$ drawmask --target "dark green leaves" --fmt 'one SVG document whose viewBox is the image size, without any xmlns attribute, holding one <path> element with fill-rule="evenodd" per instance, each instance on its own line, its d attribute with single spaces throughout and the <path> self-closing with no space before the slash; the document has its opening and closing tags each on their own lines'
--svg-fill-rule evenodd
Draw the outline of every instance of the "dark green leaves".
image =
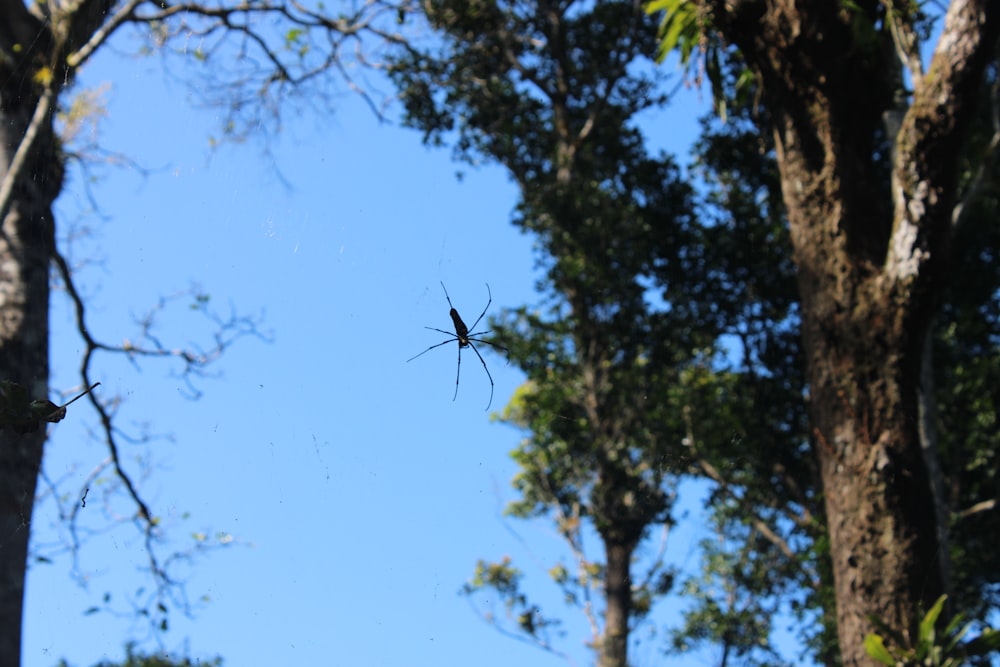
<svg viewBox="0 0 1000 667">
<path fill-rule="evenodd" d="M 907 646 L 903 636 L 877 619 L 871 619 L 883 635 L 871 633 L 865 637 L 864 644 L 868 655 L 888 667 L 899 665 L 927 665 L 933 667 L 956 667 L 968 663 L 968 659 L 988 655 L 1000 649 L 1000 631 L 987 627 L 974 639 L 963 643 L 962 640 L 975 624 L 965 622 L 964 615 L 959 613 L 938 633 L 937 624 L 943 610 L 947 596 L 942 594 L 920 622 L 918 640 L 911 646 Z M 890 640 L 888 647 L 885 638 Z"/>
</svg>

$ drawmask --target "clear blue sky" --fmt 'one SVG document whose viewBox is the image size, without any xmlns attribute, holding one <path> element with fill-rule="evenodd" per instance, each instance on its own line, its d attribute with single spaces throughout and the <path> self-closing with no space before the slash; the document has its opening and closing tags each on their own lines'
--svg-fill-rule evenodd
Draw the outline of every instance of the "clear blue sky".
<svg viewBox="0 0 1000 667">
<path fill-rule="evenodd" d="M 458 183 L 448 150 L 424 149 L 416 132 L 377 122 L 361 101 L 347 93 L 328 117 L 288 113 L 285 133 L 273 142 L 271 157 L 254 144 L 209 150 L 208 137 L 219 132 L 215 112 L 195 109 L 186 87 L 165 77 L 157 59 L 127 59 L 121 42 L 86 67 L 81 85 L 110 84 L 99 144 L 132 159 L 145 173 L 130 165 L 104 169 L 92 188 L 99 210 L 90 212 L 81 171 L 73 169 L 57 211 L 63 236 L 73 223 L 93 234 L 73 247 L 74 260 L 91 260 L 78 273 L 93 336 L 113 344 L 136 337 L 135 319 L 162 297 L 198 283 L 221 312 L 261 313 L 274 341 L 240 340 L 215 368 L 220 377 L 198 382 L 204 398 L 190 402 L 165 362 L 145 359 L 138 370 L 121 358 L 100 354 L 94 364 L 101 397 L 123 396 L 117 418 L 123 429 L 170 435 L 142 446 L 121 442 L 126 463 L 178 549 L 197 531 L 229 533 L 237 544 L 200 560 L 187 570 L 190 599 L 210 598 L 190 621 L 174 613 L 163 645 L 205 658 L 220 655 L 229 667 L 265 665 L 549 666 L 566 662 L 504 637 L 478 619 L 458 592 L 479 558 L 513 557 L 526 574 L 528 589 L 549 613 L 564 616 L 568 635 L 560 645 L 582 666 L 589 663 L 584 619 L 561 604 L 544 574 L 565 552 L 545 522 L 509 524 L 500 517 L 515 469 L 508 456 L 522 435 L 484 413 L 490 386 L 476 358 L 465 353 L 458 399 L 453 402 L 456 349 L 449 344 L 406 364 L 408 358 L 444 337 L 423 327 L 451 328 L 440 280 L 469 324 L 486 303 L 486 281 L 493 290 L 492 312 L 535 301 L 532 243 L 508 222 L 517 193 L 500 168 L 469 169 Z M 78 667 L 121 656 L 126 639 L 146 637 L 144 623 L 106 613 L 83 615 L 107 590 L 120 610 L 144 579 L 145 553 L 132 528 L 93 535 L 78 564 L 86 587 L 74 584 L 68 557 L 32 567 L 28 581 L 24 666 L 51 667 L 62 657 Z M 56 429 L 48 446 L 45 469 L 71 497 L 106 454 L 103 443 L 87 434 L 97 421 L 82 401 Z M 53 392 L 76 386 L 81 347 L 66 299 L 58 294 L 53 309 Z M 697 133 L 693 118 L 707 108 L 708 101 L 689 91 L 679 105 L 646 120 L 658 146 L 684 151 Z M 183 302 L 163 314 L 158 335 L 169 347 L 208 342 Z M 523 377 L 484 348 L 496 386 L 492 410 L 501 410 Z M 37 509 L 34 540 L 50 544 L 62 530 L 51 498 Z M 670 535 L 671 562 L 694 566 L 696 535 L 687 526 Z M 662 664 L 658 639 L 647 637 L 633 653 L 636 665 Z M 84 511 L 91 526 L 106 524 L 97 484 Z M 702 520 L 692 499 L 688 526 Z"/>
</svg>

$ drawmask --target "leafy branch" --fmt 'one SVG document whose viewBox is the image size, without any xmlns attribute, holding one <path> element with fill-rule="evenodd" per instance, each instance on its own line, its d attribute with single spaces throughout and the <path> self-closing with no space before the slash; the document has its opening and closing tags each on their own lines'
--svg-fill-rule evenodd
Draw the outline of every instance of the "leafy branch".
<svg viewBox="0 0 1000 667">
<path fill-rule="evenodd" d="M 511 564 L 511 557 L 505 556 L 500 562 L 490 563 L 482 560 L 478 560 L 473 578 L 462 587 L 461 593 L 470 598 L 477 593 L 487 590 L 493 590 L 502 601 L 508 623 L 501 623 L 492 611 L 483 611 L 472 605 L 475 612 L 486 622 L 493 626 L 503 635 L 534 646 L 573 663 L 572 659 L 553 645 L 550 638 L 550 630 L 560 626 L 560 621 L 542 616 L 540 609 L 531 603 L 521 590 L 521 572 Z"/>
</svg>

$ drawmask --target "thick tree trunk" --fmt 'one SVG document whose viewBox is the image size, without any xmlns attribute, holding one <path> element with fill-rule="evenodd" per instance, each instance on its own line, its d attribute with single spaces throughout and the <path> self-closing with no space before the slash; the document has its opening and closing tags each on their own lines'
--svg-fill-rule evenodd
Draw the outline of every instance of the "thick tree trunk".
<svg viewBox="0 0 1000 667">
<path fill-rule="evenodd" d="M 51 213 L 15 202 L 3 221 L 0 239 L 0 378 L 13 381 L 25 387 L 33 398 L 48 397 L 48 262 L 52 239 Z M 44 424 L 34 433 L 17 434 L 10 426 L 0 432 L 0 664 L 15 667 L 19 664 L 22 608 L 27 552 L 35 490 L 45 436 Z M 0 153 L 9 148 L 9 115 L 0 114 Z"/>
<path fill-rule="evenodd" d="M 923 291 L 886 279 L 887 262 L 879 260 L 887 251 L 892 217 L 886 196 L 873 191 L 877 178 L 858 156 L 858 148 L 845 143 L 835 115 L 820 110 L 832 103 L 825 99 L 810 110 L 813 134 L 802 138 L 802 119 L 793 113 L 777 114 L 779 161 L 798 269 L 814 443 L 820 464 L 830 539 L 840 645 L 844 665 L 870 664 L 863 646 L 864 635 L 876 629 L 868 619 L 874 615 L 912 641 L 922 609 L 927 609 L 942 591 L 935 508 L 919 435 L 918 392 L 923 344 L 928 328 L 933 285 L 926 283 Z M 802 146 L 816 141 L 815 154 Z"/>
<path fill-rule="evenodd" d="M 867 664 L 862 642 L 865 635 L 875 630 L 868 618 L 873 615 L 901 632 L 906 639 L 914 641 L 921 608 L 925 610 L 942 591 L 942 565 L 938 558 L 938 531 L 929 477 L 921 450 L 918 429 L 917 387 L 920 358 L 907 339 L 924 335 L 924 328 L 913 324 L 912 331 L 883 331 L 853 342 L 870 345 L 869 351 L 843 349 L 851 333 L 819 317 L 807 317 L 806 334 L 811 355 L 809 372 L 812 413 L 817 452 L 821 466 L 834 574 L 839 638 L 844 665 Z M 884 309 L 885 317 L 898 320 L 892 308 Z M 879 354 L 885 354 L 881 364 L 877 363 Z"/>
<path fill-rule="evenodd" d="M 49 265 L 55 239 L 51 205 L 61 186 L 62 170 L 49 115 L 40 127 L 34 146 L 12 190 L 9 205 L 0 223 L 0 379 L 16 382 L 27 389 L 31 399 L 48 398 L 48 355 Z M 27 553 L 36 483 L 46 431 L 43 424 L 36 432 L 19 434 L 9 427 L 0 431 L 0 665 L 15 667 L 20 664 L 21 623 Z M 46 34 L 36 20 L 22 6 L 5 0 L 0 6 L 0 109 L 0 183 L 6 178 L 14 155 L 30 123 L 39 95 L 31 79 L 39 53 L 26 45 L 47 43 Z"/>
<path fill-rule="evenodd" d="M 803 3 L 786 0 L 705 1 L 724 38 L 738 46 L 760 78 L 776 138 L 777 156 L 797 264 L 815 450 L 820 463 L 829 529 L 840 646 L 844 666 L 874 664 L 863 648 L 864 635 L 876 630 L 868 618 L 877 617 L 914 641 L 920 617 L 943 590 L 942 552 L 926 453 L 921 451 L 919 393 L 924 344 L 944 275 L 962 130 L 998 33 L 995 0 L 953 0 L 938 51 L 925 76 L 915 82 L 912 103 L 895 138 L 890 178 L 878 140 L 883 114 L 897 106 L 898 62 L 885 23 L 883 3 L 864 0 L 849 8 L 836 2 Z M 906 21 L 906 7 L 892 7 L 896 20 Z"/>
</svg>

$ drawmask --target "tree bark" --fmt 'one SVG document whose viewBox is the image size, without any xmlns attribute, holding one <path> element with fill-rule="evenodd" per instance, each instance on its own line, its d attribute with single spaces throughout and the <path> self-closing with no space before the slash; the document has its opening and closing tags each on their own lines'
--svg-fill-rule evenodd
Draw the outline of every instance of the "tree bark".
<svg viewBox="0 0 1000 667">
<path fill-rule="evenodd" d="M 627 648 L 632 597 L 630 569 L 633 547 L 627 544 L 605 541 L 606 558 L 605 585 L 606 608 L 605 613 L 605 626 L 599 653 L 599 667 L 627 667 Z"/>
<path fill-rule="evenodd" d="M 51 206 L 62 185 L 62 159 L 57 150 L 50 113 L 39 129 L 36 142 L 14 184 L 7 212 L 0 221 L 0 379 L 16 382 L 26 389 L 31 399 L 48 399 L 49 263 L 54 246 L 54 230 Z M 0 664 L 15 667 L 20 664 L 23 596 L 32 512 L 45 434 L 44 424 L 35 432 L 18 434 L 10 426 L 0 431 Z M 41 94 L 32 78 L 42 53 L 38 46 L 49 44 L 47 30 L 18 0 L 0 2 L 0 103 L 0 183 L 7 176 L 11 161 L 29 125 Z"/>
<path fill-rule="evenodd" d="M 914 642 L 920 617 L 942 591 L 944 565 L 927 461 L 921 450 L 919 392 L 924 345 L 945 272 L 963 126 L 973 107 L 986 62 L 996 42 L 998 9 L 994 0 L 955 0 L 949 10 L 942 37 L 926 76 L 915 82 L 912 100 L 895 140 L 890 179 L 879 156 L 878 133 L 883 114 L 894 108 L 899 65 L 885 29 L 877 33 L 883 4 L 869 0 L 852 11 L 835 2 L 806 3 L 789 0 L 706 0 L 705 5 L 726 42 L 737 45 L 760 80 L 776 138 L 777 156 L 797 266 L 815 452 L 820 463 L 834 572 L 839 640 L 844 666 L 873 664 L 862 646 L 865 635 L 876 630 L 868 618 L 874 615 Z M 872 32 L 858 31 L 858 21 L 868 21 Z"/>
</svg>

